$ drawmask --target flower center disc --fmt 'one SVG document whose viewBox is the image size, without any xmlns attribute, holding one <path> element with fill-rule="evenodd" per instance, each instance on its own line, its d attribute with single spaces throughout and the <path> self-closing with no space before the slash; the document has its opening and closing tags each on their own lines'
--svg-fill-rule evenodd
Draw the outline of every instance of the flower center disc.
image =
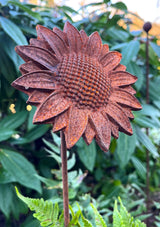
<svg viewBox="0 0 160 227">
<path fill-rule="evenodd" d="M 83 107 L 88 108 L 97 108 L 105 104 L 110 94 L 110 82 L 108 77 L 104 72 L 102 65 L 98 62 L 98 60 L 87 55 L 81 53 L 77 54 L 76 53 L 72 53 L 72 54 L 64 56 L 62 61 L 59 65 L 58 68 L 60 79 L 60 84 L 64 87 L 64 91 L 65 95 L 73 101 L 75 101 L 77 106 L 81 108 Z"/>
</svg>

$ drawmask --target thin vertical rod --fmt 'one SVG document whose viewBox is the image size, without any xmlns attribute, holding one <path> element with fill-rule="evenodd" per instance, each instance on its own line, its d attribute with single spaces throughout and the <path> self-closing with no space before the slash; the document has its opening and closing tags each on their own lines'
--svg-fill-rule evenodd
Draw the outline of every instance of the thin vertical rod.
<svg viewBox="0 0 160 227">
<path fill-rule="evenodd" d="M 63 131 L 60 132 L 61 138 L 61 151 L 62 167 L 62 172 L 63 188 L 63 197 L 64 213 L 64 223 L 65 225 L 63 226 L 67 227 L 70 221 L 69 214 L 69 206 L 68 189 L 68 180 L 67 163 L 67 151 L 66 147 L 65 136 Z"/>
<path fill-rule="evenodd" d="M 150 189 L 149 191 L 150 183 L 149 175 L 150 171 L 150 167 L 149 163 L 150 161 L 149 152 L 147 148 L 146 150 L 146 170 L 147 168 L 146 175 L 146 194 L 147 198 L 146 200 L 147 210 L 149 213 L 150 203 Z M 149 104 L 149 76 L 149 43 L 148 32 L 147 32 L 146 49 L 146 103 Z M 150 129 L 146 128 L 146 134 L 149 135 L 149 130 Z M 147 220 L 147 227 L 148 225 L 148 218 Z"/>
</svg>

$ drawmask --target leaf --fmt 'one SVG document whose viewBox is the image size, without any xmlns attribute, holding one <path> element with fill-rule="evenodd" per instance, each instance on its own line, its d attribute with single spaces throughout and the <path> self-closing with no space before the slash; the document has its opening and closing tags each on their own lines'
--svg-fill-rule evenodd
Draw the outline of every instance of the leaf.
<svg viewBox="0 0 160 227">
<path fill-rule="evenodd" d="M 58 6 L 58 9 L 60 9 L 64 11 L 65 13 L 65 11 L 69 12 L 73 14 L 78 14 L 78 12 L 72 8 L 68 6 L 62 5 L 64 6 Z"/>
<path fill-rule="evenodd" d="M 16 44 L 20 45 L 24 45 L 27 44 L 27 41 L 25 37 L 22 32 L 17 25 L 10 20 L 4 17 L 0 16 L 0 24 L 2 28 L 8 35 L 9 36 L 14 40 Z"/>
<path fill-rule="evenodd" d="M 76 145 L 80 147 L 77 152 L 78 152 L 78 155 L 80 159 L 87 169 L 91 171 L 92 172 L 94 168 L 96 156 L 96 147 L 94 139 L 91 144 L 89 146 L 85 144 L 85 143 L 81 138 Z"/>
<path fill-rule="evenodd" d="M 21 111 L 19 112 L 18 112 L 14 114 L 9 115 L 1 120 L 0 123 L 0 128 L 5 128 L 11 130 L 15 129 L 22 125 L 25 121 L 27 117 L 28 114 L 27 111 Z"/>
<path fill-rule="evenodd" d="M 9 215 L 11 211 L 11 207 L 13 195 L 12 186 L 11 184 L 0 184 L 0 209 L 5 215 L 5 216 L 9 218 Z"/>
<path fill-rule="evenodd" d="M 16 131 L 5 128 L 0 128 L 0 142 L 3 141 L 7 140 L 8 139 L 14 135 L 12 134 L 16 134 Z"/>
<path fill-rule="evenodd" d="M 160 46 L 155 43 L 151 42 L 149 42 L 150 45 L 159 58 L 160 58 Z"/>
<path fill-rule="evenodd" d="M 8 172 L 8 171 L 1 167 L 0 170 L 0 184 L 6 184 L 11 182 L 15 182 L 16 181 L 15 177 Z"/>
<path fill-rule="evenodd" d="M 136 76 L 138 79 L 135 84 L 135 88 L 136 86 L 137 90 L 141 90 L 140 89 L 142 86 L 144 82 L 144 76 L 141 69 L 137 64 L 138 63 L 136 63 L 132 61 L 130 61 L 127 65 L 127 71 Z"/>
<path fill-rule="evenodd" d="M 40 21 L 42 19 L 39 13 L 33 11 L 28 7 L 26 6 L 28 5 L 24 5 L 24 4 L 17 1 L 13 1 L 12 0 L 8 1 L 8 4 L 12 4 L 17 6 L 21 9 L 26 13 L 34 18 L 35 18 Z"/>
<path fill-rule="evenodd" d="M 160 117 L 160 111 L 152 105 L 147 104 L 143 104 L 142 106 L 142 110 L 139 111 L 139 113 L 144 115 L 149 116 L 153 118 L 156 117 Z"/>
<path fill-rule="evenodd" d="M 122 57 L 121 64 L 124 64 L 125 65 L 129 63 L 133 58 L 133 57 L 137 56 L 138 53 L 140 48 L 140 44 L 139 41 L 135 40 L 133 40 L 129 42 L 128 43 L 122 50 Z"/>
<path fill-rule="evenodd" d="M 50 226 L 55 227 L 59 226 L 59 224 L 64 225 L 63 212 L 60 216 L 58 221 L 59 211 L 59 207 L 57 203 L 54 205 L 54 209 L 52 202 L 48 200 L 44 201 L 43 198 L 39 199 L 34 199 L 27 197 L 25 197 L 19 193 L 18 189 L 15 187 L 17 195 L 23 202 L 27 204 L 31 211 L 35 211 L 36 212 L 32 215 L 40 221 L 41 226 Z"/>
<path fill-rule="evenodd" d="M 157 151 L 157 149 L 151 141 L 149 137 L 137 126 L 135 126 L 137 137 L 137 138 L 139 141 L 141 143 L 150 151 L 154 158 L 160 157 L 159 156 L 159 155 Z"/>
<path fill-rule="evenodd" d="M 90 221 L 85 218 L 81 212 L 81 216 L 84 227 L 93 227 Z"/>
<path fill-rule="evenodd" d="M 118 2 L 114 4 L 111 4 L 111 7 L 113 7 L 117 9 L 119 9 L 125 11 L 127 10 L 127 6 L 122 2 Z"/>
<path fill-rule="evenodd" d="M 5 149 L 1 149 L 0 152 L 0 161 L 4 169 L 6 169 L 10 175 L 14 177 L 16 181 L 25 186 L 32 189 L 36 190 L 41 193 L 41 188 L 40 181 L 35 177 L 36 171 L 33 165 L 25 158 L 22 155 L 10 150 Z"/>
<path fill-rule="evenodd" d="M 142 115 L 138 113 L 137 113 L 133 116 L 135 116 L 134 121 L 136 123 L 142 127 L 151 128 L 158 128 L 160 127 L 160 123 L 158 119 L 156 118 L 154 118 L 152 119 L 146 116 Z"/>
<path fill-rule="evenodd" d="M 146 178 L 146 169 L 144 164 L 136 157 L 132 156 L 131 159 L 133 163 L 134 167 L 135 167 L 138 174 L 141 178 L 145 180 Z"/>
<path fill-rule="evenodd" d="M 28 132 L 26 133 L 24 137 L 21 138 L 21 137 L 13 142 L 15 144 L 24 144 L 29 143 L 39 138 L 43 135 L 48 131 L 50 126 L 48 125 L 39 125 L 41 126 L 37 126 L 33 128 Z"/>
<path fill-rule="evenodd" d="M 128 163 L 132 156 L 132 155 L 134 152 L 136 145 L 136 137 L 135 133 L 131 136 L 129 136 L 123 133 L 120 133 L 119 136 L 119 140 L 118 138 L 117 145 L 116 153 L 118 156 L 119 161 L 120 159 L 120 164 L 121 168 L 124 168 Z"/>
<path fill-rule="evenodd" d="M 97 227 L 107 227 L 107 226 L 105 222 L 102 217 L 94 206 L 93 204 L 90 204 L 94 212 L 95 216 L 95 222 Z"/>
</svg>

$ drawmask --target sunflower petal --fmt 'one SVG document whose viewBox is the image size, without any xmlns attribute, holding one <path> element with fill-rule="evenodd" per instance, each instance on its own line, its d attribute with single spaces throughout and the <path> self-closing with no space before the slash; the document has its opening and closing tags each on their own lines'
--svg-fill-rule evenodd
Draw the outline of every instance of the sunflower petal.
<svg viewBox="0 0 160 227">
<path fill-rule="evenodd" d="M 27 101 L 28 104 L 38 104 L 44 102 L 47 97 L 52 93 L 52 91 L 34 90 L 32 94 L 30 96 Z"/>
<path fill-rule="evenodd" d="M 39 64 L 34 63 L 36 62 L 29 61 L 25 63 L 21 65 L 20 65 L 19 69 L 22 74 L 24 74 L 35 71 L 42 70 L 45 68 L 41 65 Z"/>
<path fill-rule="evenodd" d="M 130 135 L 134 134 L 133 133 L 130 123 L 129 119 L 128 118 L 125 113 L 120 106 L 115 103 L 109 102 L 108 102 L 107 106 L 104 111 L 104 112 L 108 114 L 107 115 L 117 123 L 124 131 L 126 133 Z"/>
<path fill-rule="evenodd" d="M 33 61 L 38 63 L 39 64 L 40 64 L 46 68 L 52 70 L 54 69 L 54 65 L 55 67 L 58 63 L 59 62 L 55 56 L 48 51 L 38 47 L 32 46 L 17 46 L 15 50 L 22 58 L 25 61 L 33 60 Z"/>
<path fill-rule="evenodd" d="M 101 61 L 105 55 L 109 52 L 109 46 L 106 44 L 105 43 L 102 47 L 101 52 L 99 57 L 99 61 Z"/>
<path fill-rule="evenodd" d="M 69 121 L 65 131 L 66 144 L 68 149 L 75 145 L 75 144 L 80 138 L 83 134 L 86 128 L 88 121 L 88 110 L 80 109 L 73 106 L 74 107 L 70 108 L 69 115 Z"/>
<path fill-rule="evenodd" d="M 80 30 L 80 34 L 83 42 L 84 47 L 85 47 L 89 39 L 89 38 L 84 30 Z"/>
<path fill-rule="evenodd" d="M 62 39 L 55 33 L 51 30 L 43 26 L 39 25 L 37 25 L 37 31 L 39 30 L 44 38 L 48 43 L 52 49 L 55 53 L 57 58 L 60 60 L 61 60 L 63 55 L 68 52 L 68 48 L 64 40 Z"/>
<path fill-rule="evenodd" d="M 13 86 L 21 86 L 27 88 L 25 89 L 32 88 L 39 89 L 54 90 L 55 88 L 55 79 L 56 73 L 50 72 L 52 71 L 46 71 L 48 70 L 42 71 L 42 70 L 40 71 L 32 72 L 25 74 L 22 76 L 18 78 L 13 82 Z"/>
<path fill-rule="evenodd" d="M 103 66 L 106 71 L 110 71 L 112 70 L 120 63 L 122 56 L 119 52 L 113 51 L 108 52 L 105 56 L 104 54 L 104 56 L 101 60 L 101 62 L 100 62 Z"/>
<path fill-rule="evenodd" d="M 88 122 L 86 129 L 83 135 L 83 137 L 85 141 L 87 144 L 88 146 L 90 144 L 95 136 L 95 132 L 93 128 L 91 126 L 90 122 Z"/>
<path fill-rule="evenodd" d="M 101 51 L 102 45 L 101 39 L 98 33 L 99 32 L 96 32 L 92 33 L 89 37 L 89 38 L 86 48 L 86 53 L 90 56 L 94 57 L 98 57 Z"/>
<path fill-rule="evenodd" d="M 56 116 L 67 110 L 70 106 L 72 104 L 58 92 L 54 92 L 40 105 L 36 112 L 34 116 L 33 122 L 36 123 L 40 123 L 45 122 L 45 121 L 55 117 Z"/>
<path fill-rule="evenodd" d="M 136 91 L 130 86 L 123 86 L 123 88 L 122 86 L 123 90 L 128 92 L 132 94 L 132 95 L 136 94 Z"/>
<path fill-rule="evenodd" d="M 102 150 L 107 151 L 108 151 L 110 145 L 111 135 L 111 127 L 108 119 L 107 116 L 105 117 L 98 111 L 96 111 L 91 113 L 90 118 L 94 129 L 96 133 L 96 138 L 97 142 L 102 149 Z"/>
<path fill-rule="evenodd" d="M 30 45 L 36 46 L 41 48 L 46 49 L 50 51 L 52 50 L 48 43 L 45 41 L 40 40 L 31 38 L 29 41 L 30 43 Z"/>
<path fill-rule="evenodd" d="M 119 127 L 116 122 L 111 119 L 110 118 L 111 130 L 112 136 L 117 139 L 118 139 L 119 135 Z"/>
<path fill-rule="evenodd" d="M 128 106 L 129 107 L 130 107 L 135 110 L 139 110 L 142 109 L 142 108 L 139 102 L 134 96 L 120 88 L 118 89 L 114 89 L 111 94 L 109 98 L 110 101 L 120 103 Z"/>
<path fill-rule="evenodd" d="M 134 119 L 134 117 L 133 113 L 132 113 L 130 108 L 126 106 L 121 104 L 121 106 L 127 117 L 131 119 Z"/>
<path fill-rule="evenodd" d="M 126 71 L 126 66 L 121 64 L 119 64 L 118 67 L 117 65 L 115 69 L 114 67 L 114 71 Z"/>
<path fill-rule="evenodd" d="M 53 32 L 57 34 L 62 40 L 64 40 L 67 45 L 68 45 L 68 41 L 66 33 L 65 33 L 56 27 L 54 27 L 53 30 Z"/>
<path fill-rule="evenodd" d="M 78 52 L 83 50 L 82 49 L 83 45 L 81 36 L 78 30 L 72 25 L 68 22 L 66 22 L 64 26 L 63 32 L 65 32 L 67 34 L 69 46 L 70 47 L 70 51 Z"/>
<path fill-rule="evenodd" d="M 137 80 L 137 77 L 127 72 L 121 71 L 112 71 L 109 75 L 109 76 L 111 80 L 111 86 L 113 87 L 117 87 L 121 86 L 134 84 Z"/>
<path fill-rule="evenodd" d="M 55 117 L 55 119 L 53 125 L 53 130 L 52 128 L 53 132 L 56 132 L 61 130 L 67 126 L 68 118 L 68 111 L 66 111 L 61 114 Z"/>
</svg>

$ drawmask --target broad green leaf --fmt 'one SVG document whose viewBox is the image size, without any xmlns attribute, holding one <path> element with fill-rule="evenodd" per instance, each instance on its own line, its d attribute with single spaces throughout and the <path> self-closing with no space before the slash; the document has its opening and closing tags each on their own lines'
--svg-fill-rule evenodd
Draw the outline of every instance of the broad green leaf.
<svg viewBox="0 0 160 227">
<path fill-rule="evenodd" d="M 129 42 L 122 50 L 122 57 L 121 64 L 127 65 L 125 64 L 127 64 L 132 60 L 133 60 L 134 57 L 136 57 L 139 51 L 140 45 L 139 41 L 135 40 L 133 40 Z"/>
<path fill-rule="evenodd" d="M 135 86 L 137 90 L 141 90 L 140 89 L 142 86 L 144 82 L 144 76 L 141 69 L 135 62 L 131 61 L 127 64 L 127 71 L 136 76 L 137 76 L 138 80 L 136 81 Z"/>
<path fill-rule="evenodd" d="M 15 48 L 16 44 L 6 33 L 2 33 L 0 36 L 1 48 L 3 48 L 3 49 L 7 55 L 7 57 L 8 57 L 13 61 L 17 71 L 18 74 L 19 70 L 19 66 L 24 62 L 22 58 L 16 53 Z M 13 79 L 12 78 L 11 83 L 15 78 L 13 77 L 14 75 L 13 73 L 12 77 Z M 7 75 L 10 76 L 11 78 L 11 75 Z"/>
<path fill-rule="evenodd" d="M 10 20 L 5 17 L 0 16 L 0 24 L 3 30 L 14 40 L 16 44 L 20 45 L 24 45 L 27 44 L 27 41 L 25 37 L 22 32 L 17 25 Z"/>
<path fill-rule="evenodd" d="M 16 71 L 13 63 L 2 48 L 1 47 L 0 45 L 1 52 L 0 57 L 1 72 L 2 76 L 1 74 L 2 79 L 4 77 L 9 84 L 6 84 L 8 85 L 7 88 L 9 90 L 10 90 L 9 87 L 9 85 L 15 78 L 16 76 Z"/>
<path fill-rule="evenodd" d="M 155 43 L 151 42 L 149 42 L 150 45 L 159 58 L 160 58 L 160 46 Z"/>
<path fill-rule="evenodd" d="M 12 138 L 12 135 L 16 134 L 16 131 L 5 128 L 0 128 L 0 142 L 3 141 L 4 141 L 10 138 L 11 136 Z"/>
<path fill-rule="evenodd" d="M 138 113 L 135 114 L 134 122 L 143 127 L 150 128 L 155 128 L 153 127 L 158 128 L 160 127 L 160 122 L 157 118 L 153 118 L 153 119 L 146 116 L 142 115 Z"/>
<path fill-rule="evenodd" d="M 119 158 L 121 168 L 124 168 L 126 166 L 130 159 L 131 158 L 136 146 L 136 137 L 135 133 L 131 136 L 129 136 L 123 133 L 120 133 L 119 136 L 119 140 L 118 138 L 117 145 L 116 153 L 118 156 L 118 160 Z"/>
<path fill-rule="evenodd" d="M 15 182 L 16 181 L 15 177 L 8 172 L 8 171 L 1 167 L 0 170 L 0 184 L 6 184 L 11 182 Z"/>
<path fill-rule="evenodd" d="M 16 181 L 25 186 L 32 189 L 36 190 L 41 193 L 41 188 L 40 181 L 35 177 L 36 171 L 33 165 L 25 158 L 22 155 L 10 150 L 5 149 L 1 149 L 0 152 L 0 161 L 4 169 L 6 169 L 10 175 L 14 177 Z"/>
<path fill-rule="evenodd" d="M 13 142 L 15 144 L 24 144 L 29 143 L 39 138 L 45 134 L 48 130 L 49 129 L 49 125 L 39 125 L 41 126 L 37 126 L 33 128 L 28 132 L 26 133 L 24 137 L 21 138 L 21 137 Z"/>
<path fill-rule="evenodd" d="M 132 156 L 131 159 L 133 163 L 134 167 L 135 167 L 138 174 L 141 178 L 145 180 L 146 178 L 146 169 L 144 164 L 136 157 Z"/>
<path fill-rule="evenodd" d="M 0 209 L 5 215 L 5 216 L 9 218 L 10 213 L 11 211 L 11 207 L 13 196 L 12 185 L 10 184 L 0 184 Z"/>
<path fill-rule="evenodd" d="M 106 32 L 109 37 L 113 38 L 113 40 L 115 40 L 119 42 L 120 41 L 124 42 L 128 39 L 129 35 L 126 31 L 121 30 L 117 30 L 117 27 L 116 29 L 114 25 L 113 27 L 112 27 L 108 29 L 107 30 Z M 127 44 L 126 46 L 128 46 Z"/>
<path fill-rule="evenodd" d="M 152 105 L 150 104 L 143 104 L 142 106 L 142 110 L 139 111 L 140 114 L 152 117 L 152 118 L 156 117 L 160 117 L 160 111 Z"/>
<path fill-rule="evenodd" d="M 74 152 L 69 160 L 68 158 L 67 165 L 67 169 L 70 170 L 73 168 L 76 162 L 76 159 L 75 154 Z"/>
<path fill-rule="evenodd" d="M 22 111 L 18 112 L 14 114 L 9 115 L 1 120 L 0 123 L 0 129 L 3 128 L 5 128 L 11 130 L 15 129 L 22 125 L 25 121 L 27 117 L 28 113 L 27 111 Z"/>
<path fill-rule="evenodd" d="M 144 145 L 151 153 L 153 156 L 154 157 L 156 158 L 160 156 L 159 155 L 157 151 L 157 149 L 152 142 L 148 136 L 137 126 L 135 126 L 137 137 L 138 141 Z"/>
<path fill-rule="evenodd" d="M 85 143 L 81 138 L 79 142 L 78 141 L 78 146 L 80 146 L 80 147 L 77 152 L 78 152 L 79 157 L 82 162 L 85 166 L 86 168 L 92 172 L 94 168 L 96 156 L 96 147 L 94 139 L 91 144 L 88 147 Z"/>
</svg>

